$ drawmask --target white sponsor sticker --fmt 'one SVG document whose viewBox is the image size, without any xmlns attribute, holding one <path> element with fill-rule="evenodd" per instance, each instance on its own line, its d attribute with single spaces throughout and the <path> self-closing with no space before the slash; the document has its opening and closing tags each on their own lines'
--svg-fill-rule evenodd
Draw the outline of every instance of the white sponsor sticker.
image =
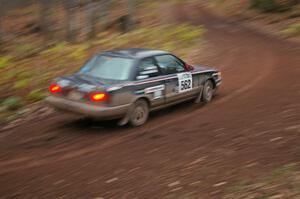
<svg viewBox="0 0 300 199">
<path fill-rule="evenodd" d="M 93 90 L 97 87 L 96 86 L 88 84 L 82 84 L 78 86 L 78 90 L 83 91 L 87 91 L 88 92 Z"/>
<path fill-rule="evenodd" d="M 150 87 L 145 89 L 145 92 L 146 94 L 153 93 L 156 91 L 161 91 L 165 89 L 165 85 L 157 85 L 159 86 Z"/>
<path fill-rule="evenodd" d="M 153 95 L 153 99 L 158 99 L 162 98 L 163 94 L 162 90 L 158 90 L 160 91 L 155 91 Z"/>
<path fill-rule="evenodd" d="M 189 72 L 185 73 L 181 73 L 177 74 L 178 80 L 178 91 L 179 93 L 184 92 L 191 90 L 193 85 L 192 78 L 192 74 Z"/>
<path fill-rule="evenodd" d="M 56 83 L 58 83 L 58 85 L 62 86 L 60 87 L 65 87 L 70 85 L 70 81 L 68 80 L 60 80 Z"/>
<path fill-rule="evenodd" d="M 153 99 L 159 99 L 163 97 L 163 90 L 165 90 L 165 85 L 160 85 L 156 86 L 147 88 L 144 90 L 145 94 L 148 94 L 153 93 Z"/>
</svg>

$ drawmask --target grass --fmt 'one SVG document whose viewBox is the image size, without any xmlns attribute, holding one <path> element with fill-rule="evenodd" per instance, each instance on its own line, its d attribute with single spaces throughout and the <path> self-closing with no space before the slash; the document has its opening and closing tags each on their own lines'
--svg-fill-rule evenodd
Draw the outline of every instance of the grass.
<svg viewBox="0 0 300 199">
<path fill-rule="evenodd" d="M 10 59 L 12 59 L 8 56 L 3 56 L 1 57 L 0 58 L 0 69 L 3 69 L 9 67 L 11 64 Z"/>
<path fill-rule="evenodd" d="M 300 35 L 300 23 L 297 23 L 293 24 L 289 26 L 281 32 L 284 37 L 299 37 Z"/>
<path fill-rule="evenodd" d="M 118 48 L 135 47 L 152 48 L 159 49 L 176 52 L 178 54 L 184 55 L 187 50 L 194 46 L 194 42 L 199 41 L 199 40 L 204 32 L 204 28 L 199 26 L 193 26 L 185 24 L 174 26 L 164 26 L 148 28 L 141 28 L 133 31 L 126 34 L 111 34 L 105 38 L 101 38 L 95 43 L 98 45 L 108 46 L 110 48 Z"/>
<path fill-rule="evenodd" d="M 194 26 L 186 24 L 172 26 L 160 26 L 139 28 L 133 31 L 123 34 L 116 32 L 101 32 L 94 40 L 87 42 L 74 44 L 70 44 L 65 42 L 60 42 L 38 53 L 31 53 L 35 52 L 34 47 L 38 44 L 19 44 L 8 53 L 0 57 L 0 73 L 1 77 L 0 84 L 0 100 L 5 101 L 0 105 L 6 107 L 5 110 L 13 111 L 19 109 L 24 105 L 44 99 L 46 95 L 48 86 L 51 80 L 56 77 L 71 74 L 78 70 L 93 54 L 106 50 L 117 48 L 128 48 L 139 47 L 160 49 L 170 51 L 184 58 L 187 53 L 200 43 L 201 37 L 204 32 L 204 28 L 200 26 Z M 30 57 L 21 55 L 27 51 L 29 51 L 25 54 L 33 54 Z"/>
<path fill-rule="evenodd" d="M 249 1 L 251 2 L 250 8 L 254 8 L 259 10 L 263 12 L 285 12 L 291 10 L 295 4 L 290 0 L 281 1 L 275 0 L 253 0 Z"/>
<path fill-rule="evenodd" d="M 183 58 L 201 42 L 201 37 L 204 32 L 204 28 L 200 26 L 195 26 L 186 24 L 166 25 L 161 25 L 169 22 L 162 22 L 156 19 L 160 11 L 161 1 L 144 1 L 140 5 L 142 10 L 146 11 L 137 17 L 141 23 L 138 28 L 128 33 L 122 34 L 114 30 L 102 31 L 92 40 L 73 44 L 60 41 L 51 41 L 48 47 L 44 44 L 39 35 L 35 34 L 29 35 L 20 34 L 14 41 L 9 41 L 5 51 L 0 56 L 0 121 L 2 116 L 6 117 L 6 111 L 13 114 L 22 109 L 22 106 L 42 100 L 47 96 L 47 89 L 52 79 L 58 76 L 62 76 L 69 75 L 75 72 L 93 55 L 102 51 L 118 48 L 134 48 L 138 47 L 160 49 L 170 51 Z M 13 10 L 10 14 L 15 17 L 20 17 L 28 16 L 36 11 L 36 7 L 27 7 L 20 10 Z M 180 4 L 184 2 L 180 0 L 169 0 L 165 2 L 169 5 Z M 33 22 L 31 18 L 24 18 L 24 24 Z"/>
<path fill-rule="evenodd" d="M 4 109 L 8 110 L 9 111 L 13 111 L 18 109 L 22 107 L 23 105 L 22 99 L 19 97 L 12 96 L 6 99 L 1 103 L 1 107 Z"/>
<path fill-rule="evenodd" d="M 15 89 L 23 89 L 28 87 L 29 85 L 29 79 L 24 79 L 16 81 L 13 87 Z"/>
<path fill-rule="evenodd" d="M 234 0 L 212 0 L 207 2 L 211 5 L 216 8 L 223 13 L 224 12 L 230 15 L 236 15 L 236 14 L 240 15 L 244 13 L 248 10 L 255 10 L 264 13 L 285 13 L 287 16 L 287 18 L 295 18 L 300 16 L 299 14 L 300 14 L 299 10 L 300 6 L 299 3 L 297 4 L 291 0 L 242 0 L 238 1 Z"/>
<path fill-rule="evenodd" d="M 229 199 L 233 198 L 238 199 L 242 199 L 246 198 L 253 199 L 277 198 L 287 199 L 292 198 L 300 198 L 300 173 L 297 169 L 297 164 L 287 164 L 272 171 L 267 175 L 255 180 L 252 179 L 248 181 L 244 181 L 240 183 L 237 183 L 231 187 L 227 189 L 226 193 L 224 197 L 225 199 Z"/>
<path fill-rule="evenodd" d="M 33 90 L 29 93 L 28 94 L 26 97 L 28 101 L 29 100 L 31 102 L 36 102 L 42 100 L 46 97 L 46 94 L 44 90 L 40 89 L 37 89 Z"/>
<path fill-rule="evenodd" d="M 298 6 L 294 6 L 290 13 L 288 14 L 288 18 L 291 18 L 289 19 L 300 17 L 300 5 L 296 5 Z"/>
</svg>

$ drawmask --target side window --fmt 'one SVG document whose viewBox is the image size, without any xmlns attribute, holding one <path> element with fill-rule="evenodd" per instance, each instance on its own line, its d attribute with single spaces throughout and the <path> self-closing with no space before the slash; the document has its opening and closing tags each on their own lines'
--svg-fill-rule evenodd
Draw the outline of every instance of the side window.
<svg viewBox="0 0 300 199">
<path fill-rule="evenodd" d="M 160 68 L 163 74 L 171 74 L 175 73 L 184 72 L 185 70 L 184 64 L 179 60 L 175 57 L 171 55 L 160 55 L 155 57 Z"/>
<path fill-rule="evenodd" d="M 139 69 L 137 79 L 144 79 L 158 76 L 159 75 L 159 71 L 157 65 L 156 67 L 155 62 L 153 58 L 146 58 L 142 60 L 141 61 L 139 65 Z"/>
</svg>

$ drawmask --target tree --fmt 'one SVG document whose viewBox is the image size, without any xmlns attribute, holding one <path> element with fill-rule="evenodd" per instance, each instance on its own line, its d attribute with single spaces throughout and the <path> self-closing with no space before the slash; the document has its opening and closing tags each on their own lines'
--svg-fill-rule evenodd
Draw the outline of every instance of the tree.
<svg viewBox="0 0 300 199">
<path fill-rule="evenodd" d="M 127 30 L 131 30 L 135 28 L 136 21 L 135 20 L 136 4 L 136 0 L 127 0 L 127 4 L 128 16 L 127 26 Z"/>
<path fill-rule="evenodd" d="M 101 22 L 101 27 L 104 29 L 106 29 L 109 23 L 108 18 L 109 11 L 114 2 L 114 0 L 100 0 L 100 7 L 101 9 L 99 13 L 100 13 L 100 17 L 99 15 Z"/>
<path fill-rule="evenodd" d="M 107 18 L 109 10 L 113 2 L 113 0 L 88 0 L 86 6 L 87 21 L 86 24 L 86 32 L 88 36 L 89 39 L 91 39 L 95 37 L 97 33 L 99 25 L 99 22 L 101 22 L 101 28 L 104 29 L 105 29 L 108 23 L 108 18 Z"/>
<path fill-rule="evenodd" d="M 66 26 L 66 40 L 70 42 L 75 42 L 76 40 L 76 36 L 78 29 L 78 24 L 79 22 L 77 20 L 77 9 L 78 11 L 80 1 L 78 0 L 64 0 L 63 2 L 64 10 L 65 8 L 66 18 L 65 22 Z"/>
<path fill-rule="evenodd" d="M 4 40 L 4 32 L 2 24 L 3 19 L 5 12 L 4 0 L 0 0 L 0 46 L 3 44 Z"/>
<path fill-rule="evenodd" d="M 39 26 L 41 29 L 42 33 L 44 37 L 44 42 L 48 43 L 49 40 L 52 39 L 52 33 L 50 17 L 51 15 L 51 1 L 47 0 L 39 0 L 40 4 L 39 15 Z"/>
<path fill-rule="evenodd" d="M 99 14 L 96 14 L 100 12 L 100 6 L 99 8 L 100 2 L 98 1 L 92 0 L 88 0 L 88 1 L 85 7 L 86 7 L 86 16 L 87 14 L 86 26 L 85 26 L 88 39 L 90 39 L 94 38 L 96 34 L 97 24 Z"/>
</svg>

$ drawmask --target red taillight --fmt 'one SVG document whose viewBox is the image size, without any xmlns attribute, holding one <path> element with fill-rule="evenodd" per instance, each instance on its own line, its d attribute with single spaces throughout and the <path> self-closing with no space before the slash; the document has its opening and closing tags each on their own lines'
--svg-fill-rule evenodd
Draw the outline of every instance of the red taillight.
<svg viewBox="0 0 300 199">
<path fill-rule="evenodd" d="M 61 91 L 61 87 L 59 85 L 55 84 L 54 84 L 49 87 L 49 91 L 52 93 L 56 93 Z"/>
<path fill-rule="evenodd" d="M 96 93 L 91 93 L 90 96 L 90 100 L 94 102 L 99 102 L 104 101 L 108 99 L 108 94 L 103 92 L 94 92 Z"/>
</svg>

